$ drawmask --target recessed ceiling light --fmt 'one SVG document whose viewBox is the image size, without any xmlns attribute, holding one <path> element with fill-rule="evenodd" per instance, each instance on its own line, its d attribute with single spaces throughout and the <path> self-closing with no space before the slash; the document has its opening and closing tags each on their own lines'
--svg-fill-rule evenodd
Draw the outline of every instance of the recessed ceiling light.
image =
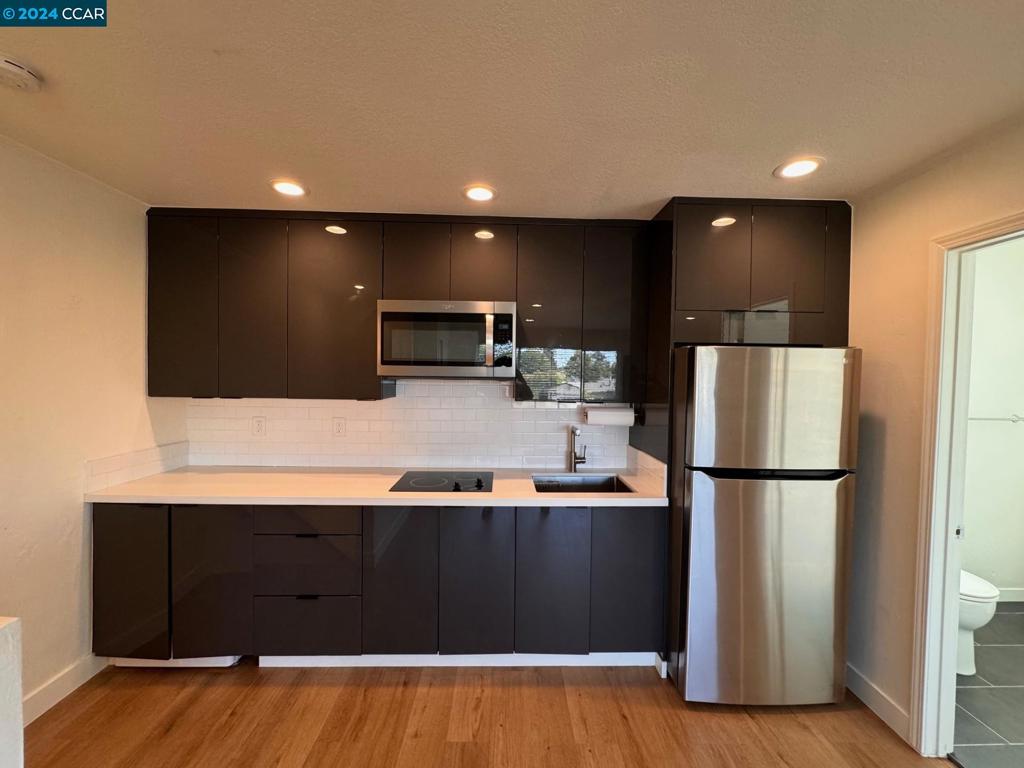
<svg viewBox="0 0 1024 768">
<path fill-rule="evenodd" d="M 343 235 L 347 233 L 347 229 L 343 227 L 336 225 L 329 225 L 325 227 L 326 231 L 332 234 Z"/>
<path fill-rule="evenodd" d="M 473 184 L 466 187 L 464 191 L 465 196 L 469 199 L 476 202 L 486 202 L 492 200 L 495 195 L 495 190 L 489 186 L 482 184 Z"/>
<path fill-rule="evenodd" d="M 694 316 L 687 316 L 686 315 L 685 320 L 690 321 L 692 321 L 696 319 Z"/>
<path fill-rule="evenodd" d="M 353 287 L 357 290 L 364 290 L 366 286 L 359 284 L 355 284 Z"/>
<path fill-rule="evenodd" d="M 476 238 L 484 240 L 489 240 L 494 238 L 495 236 L 493 232 L 485 229 L 481 229 L 474 233 Z"/>
<path fill-rule="evenodd" d="M 542 308 L 542 304 L 538 303 L 534 303 L 530 305 L 532 306 L 530 307 L 537 308 Z"/>
<path fill-rule="evenodd" d="M 732 217 L 721 217 L 716 219 L 711 222 L 711 226 L 716 227 L 724 227 L 729 226 L 735 223 L 736 219 Z"/>
<path fill-rule="evenodd" d="M 530 323 L 534 322 L 534 319 L 532 318 L 526 318 L 525 317 L 524 322 Z"/>
<path fill-rule="evenodd" d="M 790 161 L 779 166 L 773 171 L 773 175 L 780 178 L 796 178 L 805 176 L 817 170 L 824 160 L 819 157 L 804 157 Z"/>
<path fill-rule="evenodd" d="M 306 195 L 306 189 L 295 181 L 279 179 L 272 182 L 273 188 L 279 193 L 288 196 L 296 197 Z"/>
</svg>

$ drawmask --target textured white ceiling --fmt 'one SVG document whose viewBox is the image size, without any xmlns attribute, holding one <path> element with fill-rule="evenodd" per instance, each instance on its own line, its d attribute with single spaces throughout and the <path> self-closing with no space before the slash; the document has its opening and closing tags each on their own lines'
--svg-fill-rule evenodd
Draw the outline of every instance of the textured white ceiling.
<svg viewBox="0 0 1024 768">
<path fill-rule="evenodd" d="M 0 131 L 154 205 L 281 208 L 596 217 L 648 217 L 671 195 L 848 197 L 1024 108 L 1024 5 L 1018 0 L 703 1 L 607 2 L 532 0 L 415 3 L 217 0 L 131 3 L 114 0 L 107 29 L 0 29 L 0 51 L 22 58 L 46 78 L 45 89 L 36 95 L 0 90 Z M 776 163 L 802 153 L 824 155 L 828 163 L 816 176 L 783 182 L 769 175 Z M 267 182 L 277 176 L 294 177 L 309 186 L 311 196 L 293 203 L 271 191 Z M 495 185 L 500 196 L 487 206 L 469 204 L 459 191 L 476 179 Z"/>
</svg>

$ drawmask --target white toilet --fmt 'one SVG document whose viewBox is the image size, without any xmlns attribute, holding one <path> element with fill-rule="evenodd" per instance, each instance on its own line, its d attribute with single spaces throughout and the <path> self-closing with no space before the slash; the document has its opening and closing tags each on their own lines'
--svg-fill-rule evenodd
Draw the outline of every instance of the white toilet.
<svg viewBox="0 0 1024 768">
<path fill-rule="evenodd" d="M 993 618 L 1000 593 L 996 587 L 984 579 L 962 569 L 960 579 L 959 624 L 957 659 L 957 675 L 976 675 L 974 632 L 988 623 Z"/>
</svg>

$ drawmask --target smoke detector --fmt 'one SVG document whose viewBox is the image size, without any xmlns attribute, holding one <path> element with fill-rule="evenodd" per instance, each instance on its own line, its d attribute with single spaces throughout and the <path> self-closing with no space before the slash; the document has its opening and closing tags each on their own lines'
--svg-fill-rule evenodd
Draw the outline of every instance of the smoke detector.
<svg viewBox="0 0 1024 768">
<path fill-rule="evenodd" d="M 0 54 L 0 84 L 27 92 L 36 92 L 40 90 L 42 83 L 41 78 L 25 65 L 3 54 Z"/>
</svg>

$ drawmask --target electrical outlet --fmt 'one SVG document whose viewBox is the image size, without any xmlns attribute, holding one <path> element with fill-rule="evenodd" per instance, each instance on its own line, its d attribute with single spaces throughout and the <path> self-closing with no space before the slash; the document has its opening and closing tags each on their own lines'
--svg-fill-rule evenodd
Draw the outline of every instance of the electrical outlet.
<svg viewBox="0 0 1024 768">
<path fill-rule="evenodd" d="M 346 419 L 343 417 L 334 417 L 332 423 L 332 434 L 336 437 L 344 436 L 346 433 Z"/>
<path fill-rule="evenodd" d="M 251 435 L 261 437 L 266 436 L 267 430 L 266 417 L 262 416 L 254 416 L 251 420 Z"/>
</svg>

